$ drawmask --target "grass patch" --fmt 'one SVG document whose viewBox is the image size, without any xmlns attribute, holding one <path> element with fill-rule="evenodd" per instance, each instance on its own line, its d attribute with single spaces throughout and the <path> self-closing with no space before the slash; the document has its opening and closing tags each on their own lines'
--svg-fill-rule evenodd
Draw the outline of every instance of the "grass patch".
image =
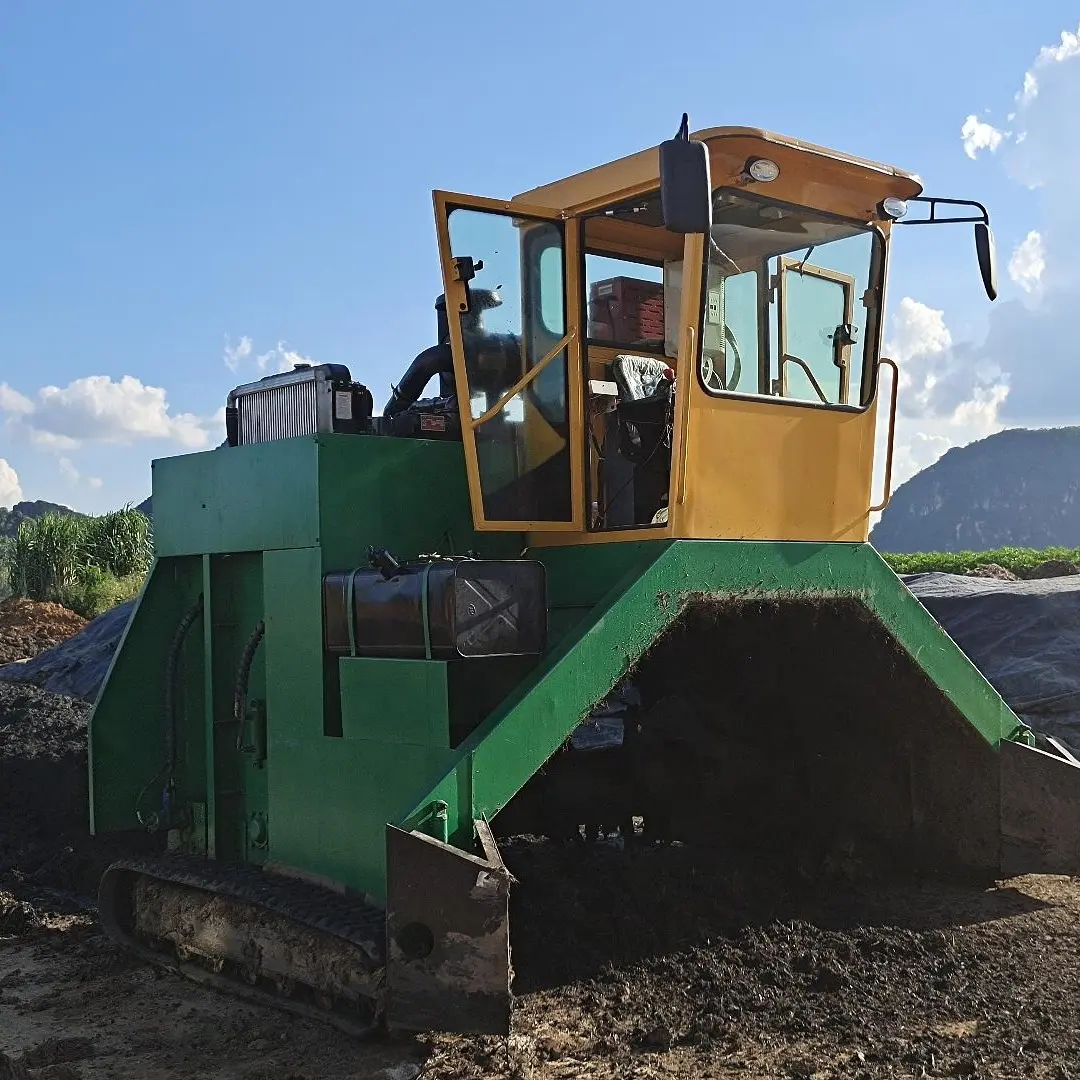
<svg viewBox="0 0 1080 1080">
<path fill-rule="evenodd" d="M 22 523 L 16 536 L 0 550 L 4 572 L 1 576 L 11 594 L 35 600 L 60 603 L 89 619 L 136 595 L 152 559 L 153 549 L 150 520 L 136 508 L 127 508 L 96 517 L 50 514 Z"/>
<path fill-rule="evenodd" d="M 997 564 L 1021 577 L 1050 560 L 1061 560 L 1080 564 L 1080 548 L 1051 547 L 1044 549 L 1006 547 L 990 551 L 974 552 L 928 552 L 897 554 L 881 553 L 882 557 L 897 574 L 912 574 L 936 572 L 963 574 L 979 566 Z"/>
</svg>

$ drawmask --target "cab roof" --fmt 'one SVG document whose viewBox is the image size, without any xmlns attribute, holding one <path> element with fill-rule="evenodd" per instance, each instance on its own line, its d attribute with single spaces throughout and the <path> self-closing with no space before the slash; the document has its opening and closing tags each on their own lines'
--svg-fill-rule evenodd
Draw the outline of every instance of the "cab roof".
<svg viewBox="0 0 1080 1080">
<path fill-rule="evenodd" d="M 636 195 L 659 185 L 659 146 L 653 147 L 517 195 L 510 201 L 572 213 L 580 212 Z M 690 138 L 708 144 L 714 172 L 730 141 L 754 142 L 795 152 L 807 158 L 817 158 L 822 165 L 844 168 L 857 175 L 863 184 L 879 184 L 886 193 L 909 198 L 922 192 L 922 183 L 917 175 L 892 166 L 812 144 L 806 141 L 752 127 L 715 127 L 694 132 Z"/>
</svg>

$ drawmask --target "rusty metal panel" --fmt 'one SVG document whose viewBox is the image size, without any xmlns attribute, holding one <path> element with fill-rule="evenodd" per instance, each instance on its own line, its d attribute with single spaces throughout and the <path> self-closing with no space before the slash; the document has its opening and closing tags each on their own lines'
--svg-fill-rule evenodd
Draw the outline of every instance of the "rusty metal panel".
<svg viewBox="0 0 1080 1080">
<path fill-rule="evenodd" d="M 508 901 L 511 878 L 483 821 L 476 826 L 484 843 L 486 859 L 471 855 L 423 834 L 387 826 L 387 961 L 385 1017 L 388 1029 L 402 1031 L 436 1030 L 449 1032 L 508 1035 L 511 1016 L 511 978 Z"/>
</svg>

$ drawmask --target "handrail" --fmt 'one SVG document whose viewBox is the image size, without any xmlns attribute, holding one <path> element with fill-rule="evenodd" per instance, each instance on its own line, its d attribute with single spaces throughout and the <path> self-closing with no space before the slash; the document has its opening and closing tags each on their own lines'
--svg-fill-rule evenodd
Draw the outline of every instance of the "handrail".
<svg viewBox="0 0 1080 1080">
<path fill-rule="evenodd" d="M 509 401 L 520 393 L 541 373 L 552 360 L 571 345 L 576 336 L 576 331 L 571 329 L 540 361 L 532 367 L 507 390 L 502 395 L 495 404 L 478 418 L 466 417 L 468 427 L 473 428 L 479 427 L 500 412 Z"/>
<path fill-rule="evenodd" d="M 893 373 L 885 473 L 884 486 L 884 500 L 881 504 L 870 506 L 869 513 L 875 513 L 883 510 L 890 504 L 892 492 L 892 475 L 896 414 L 898 393 L 899 371 L 895 362 L 888 358 L 882 357 L 879 364 L 891 367 Z"/>
</svg>

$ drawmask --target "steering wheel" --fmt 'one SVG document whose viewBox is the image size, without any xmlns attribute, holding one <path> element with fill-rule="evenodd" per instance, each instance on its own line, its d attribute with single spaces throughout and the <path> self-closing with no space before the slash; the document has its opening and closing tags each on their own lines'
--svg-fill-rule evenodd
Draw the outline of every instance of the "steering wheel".
<svg viewBox="0 0 1080 1080">
<path fill-rule="evenodd" d="M 742 368 L 741 355 L 737 341 L 729 325 L 725 324 L 724 330 L 726 342 L 725 353 L 732 357 L 731 375 L 726 384 L 720 372 L 714 365 L 712 358 L 703 351 L 701 356 L 700 367 L 701 378 L 706 388 L 714 392 L 731 391 L 735 390 L 741 377 Z"/>
</svg>

